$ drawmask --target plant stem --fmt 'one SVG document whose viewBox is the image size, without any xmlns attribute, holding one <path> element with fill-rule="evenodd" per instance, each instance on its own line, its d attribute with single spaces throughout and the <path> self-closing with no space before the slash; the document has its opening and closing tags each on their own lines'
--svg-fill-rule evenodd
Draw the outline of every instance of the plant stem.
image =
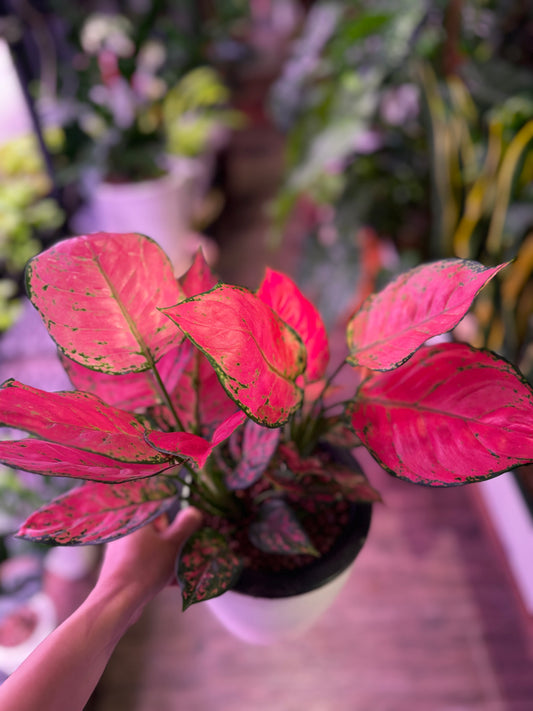
<svg viewBox="0 0 533 711">
<path fill-rule="evenodd" d="M 152 372 L 156 380 L 160 392 L 175 420 L 180 431 L 186 431 L 174 407 L 169 394 L 157 369 L 155 362 L 150 354 L 148 358 Z"/>
</svg>

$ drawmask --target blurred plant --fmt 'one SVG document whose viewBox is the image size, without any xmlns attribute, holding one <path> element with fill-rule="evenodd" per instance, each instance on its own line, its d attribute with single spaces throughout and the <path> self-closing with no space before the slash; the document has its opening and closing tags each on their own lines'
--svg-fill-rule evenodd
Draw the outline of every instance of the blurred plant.
<svg viewBox="0 0 533 711">
<path fill-rule="evenodd" d="M 194 155 L 205 151 L 217 125 L 235 125 L 234 115 L 221 107 L 229 99 L 229 93 L 218 74 L 208 67 L 197 68 L 187 73 L 172 86 L 162 77 L 168 51 L 162 41 L 150 38 L 140 43 L 131 21 L 123 15 L 96 14 L 89 17 L 81 30 L 80 40 L 82 53 L 77 61 L 97 65 L 98 73 L 84 97 L 79 96 L 70 108 L 71 120 L 68 130 L 79 137 L 79 131 L 87 138 L 82 159 L 96 174 L 96 178 L 119 182 L 154 178 L 166 172 L 166 151 Z"/>
<path fill-rule="evenodd" d="M 53 5 L 68 38 L 72 60 L 61 67 L 60 96 L 67 138 L 63 161 L 59 163 L 61 182 L 68 184 L 90 169 L 89 183 L 103 179 L 117 182 L 150 179 L 166 172 L 165 151 L 168 144 L 176 151 L 196 154 L 209 145 L 212 127 L 216 120 L 233 124 L 233 116 L 220 110 L 220 103 L 228 101 L 228 91 L 219 75 L 213 70 L 207 69 L 211 44 L 231 29 L 246 12 L 245 3 L 235 1 L 228 3 L 209 3 L 209 11 L 200 3 L 186 2 L 177 4 L 161 0 L 151 3 L 116 2 L 113 11 L 89 13 L 60 0 L 54 0 Z M 180 112 L 186 113 L 186 125 L 179 136 L 174 124 Z M 178 87 L 182 87 L 188 96 L 180 100 Z M 167 104 L 165 97 L 170 90 L 173 97 Z M 198 102 L 195 106 L 184 105 L 192 99 Z M 172 126 L 172 135 L 168 138 L 165 130 Z"/>
<path fill-rule="evenodd" d="M 19 313 L 19 304 L 16 297 L 20 294 L 20 281 L 26 262 L 41 250 L 41 237 L 54 233 L 63 223 L 64 216 L 55 199 L 50 197 L 51 183 L 44 170 L 35 136 L 30 134 L 16 138 L 0 146 L 0 332 L 6 330 Z M 61 132 L 56 129 L 51 129 L 45 132 L 45 137 L 50 150 L 57 150 L 61 144 Z"/>
<path fill-rule="evenodd" d="M 413 263 L 407 259 L 402 266 L 393 258 L 386 235 L 410 247 L 419 242 L 427 228 L 429 195 L 426 138 L 420 122 L 419 90 L 407 61 L 413 55 L 430 57 L 438 43 L 437 20 L 428 15 L 425 2 L 402 2 L 397 3 L 337 2 L 316 3 L 310 12 L 303 30 L 294 45 L 291 57 L 273 91 L 272 108 L 278 124 L 287 132 L 286 177 L 272 207 L 274 228 L 277 239 L 300 223 L 306 233 L 306 250 L 299 277 L 311 290 L 315 283 L 337 283 L 339 293 L 331 307 L 321 301 L 320 305 L 329 321 L 349 306 L 354 273 L 358 273 L 365 241 L 360 238 L 368 227 L 384 239 L 385 260 L 383 265 L 389 274 Z"/>
<path fill-rule="evenodd" d="M 167 149 L 170 154 L 192 157 L 201 154 L 214 138 L 218 130 L 226 128 L 239 128 L 242 124 L 243 119 L 240 113 L 226 107 L 230 98 L 230 92 L 213 68 L 205 66 L 191 70 L 173 87 L 168 91 L 164 99 L 162 110 Z"/>
<path fill-rule="evenodd" d="M 479 0 L 415 2 L 388 3 L 351 2 L 316 2 L 273 95 L 273 111 L 281 127 L 288 131 L 287 176 L 272 209 L 277 237 L 300 226 L 307 242 L 299 281 L 332 283 L 332 263 L 335 284 L 345 283 L 362 264 L 360 233 L 370 228 L 386 244 L 391 240 L 398 249 L 401 269 L 428 257 L 467 256 L 494 264 L 516 254 L 530 229 L 531 159 L 527 153 L 533 97 L 526 42 L 513 52 L 513 40 L 528 33 L 518 25 L 525 18 L 514 1 L 505 6 Z M 528 330 L 524 321 L 529 311 L 525 301 L 519 308 L 523 320 L 511 339 L 520 344 Z M 517 283 L 516 269 L 523 275 L 525 255 L 507 274 L 508 283 Z M 490 227 L 485 250 L 482 236 Z M 334 299 L 343 311 L 346 301 Z"/>
<path fill-rule="evenodd" d="M 439 84 L 432 70 L 426 66 L 420 71 L 431 118 L 435 217 L 431 248 L 433 257 L 452 256 L 477 259 L 494 264 L 517 255 L 505 276 L 494 282 L 478 300 L 470 322 L 469 340 L 479 347 L 487 347 L 513 359 L 531 381 L 533 374 L 533 348 L 531 344 L 533 299 L 533 154 L 530 149 L 533 138 L 533 94 L 531 90 L 515 94 L 483 114 L 465 84 L 457 75 Z"/>
</svg>

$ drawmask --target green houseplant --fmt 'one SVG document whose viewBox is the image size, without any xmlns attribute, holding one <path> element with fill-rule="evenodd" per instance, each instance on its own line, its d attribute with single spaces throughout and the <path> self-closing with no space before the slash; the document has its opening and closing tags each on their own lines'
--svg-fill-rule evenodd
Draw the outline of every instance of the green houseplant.
<svg viewBox="0 0 533 711">
<path fill-rule="evenodd" d="M 367 506 L 380 498 L 360 471 L 331 454 L 331 446 L 365 446 L 391 474 L 421 485 L 450 486 L 491 478 L 510 468 L 533 462 L 532 389 L 512 365 L 490 352 L 458 343 L 423 344 L 430 338 L 453 328 L 464 316 L 477 292 L 506 265 L 486 268 L 474 261 L 451 259 L 424 265 L 404 274 L 365 302 L 347 325 L 348 357 L 330 371 L 328 339 L 319 313 L 286 275 L 268 270 L 257 292 L 217 282 L 200 252 L 184 276 L 175 280 L 169 260 L 155 243 L 143 235 L 99 233 L 67 239 L 34 258 L 27 267 L 27 291 L 58 347 L 76 392 L 46 393 L 9 379 L 0 390 L 1 424 L 29 432 L 30 438 L 0 443 L 0 461 L 17 468 L 86 481 L 32 514 L 19 530 L 21 537 L 60 544 L 102 543 L 125 535 L 179 504 L 192 503 L 204 512 L 204 527 L 187 542 L 177 567 L 185 607 L 227 592 L 253 563 L 298 566 L 325 555 L 342 528 L 347 505 Z M 336 377 L 343 368 L 351 369 L 349 396 L 335 387 Z"/>
<path fill-rule="evenodd" d="M 52 235 L 64 223 L 64 215 L 57 202 L 50 194 L 52 186 L 43 166 L 35 136 L 27 133 L 4 143 L 0 148 L 0 333 L 6 330 L 16 318 L 20 309 L 20 283 L 26 262 L 41 249 L 41 239 Z M 61 140 L 60 132 L 55 129 L 50 129 L 45 132 L 45 138 L 51 150 L 57 150 Z"/>
</svg>

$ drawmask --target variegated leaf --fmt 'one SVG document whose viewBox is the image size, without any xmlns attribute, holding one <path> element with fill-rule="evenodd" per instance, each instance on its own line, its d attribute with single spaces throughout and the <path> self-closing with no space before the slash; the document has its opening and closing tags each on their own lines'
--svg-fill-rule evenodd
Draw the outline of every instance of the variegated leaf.
<svg viewBox="0 0 533 711">
<path fill-rule="evenodd" d="M 210 290 L 217 284 L 217 279 L 212 272 L 210 267 L 205 258 L 201 249 L 198 249 L 192 264 L 186 273 L 180 277 L 179 282 L 182 289 L 186 297 L 191 297 Z"/>
<path fill-rule="evenodd" d="M 0 442 L 0 462 L 10 467 L 43 475 L 85 479 L 95 481 L 113 483 L 151 477 L 168 469 L 172 464 L 172 458 L 156 463 L 123 462 L 102 455 L 84 451 L 67 446 L 37 439 L 28 438 L 23 440 Z"/>
<path fill-rule="evenodd" d="M 260 478 L 269 464 L 277 448 L 280 437 L 280 430 L 263 427 L 249 419 L 245 424 L 243 436 L 241 456 L 237 464 L 226 477 L 226 484 L 230 490 L 244 489 L 250 486 Z"/>
<path fill-rule="evenodd" d="M 283 554 L 304 554 L 319 555 L 291 507 L 283 499 L 268 499 L 261 504 L 257 517 L 249 526 L 249 538 L 253 545 L 263 552 Z"/>
<path fill-rule="evenodd" d="M 159 405 L 163 402 L 163 396 L 153 370 L 117 375 L 98 372 L 81 365 L 68 358 L 64 354 L 60 354 L 62 363 L 75 389 L 91 393 L 99 397 L 108 404 L 131 412 L 141 410 Z M 177 385 L 193 354 L 193 348 L 189 341 L 185 341 L 179 346 L 171 350 L 158 361 L 156 368 L 167 392 L 171 392 Z"/>
<path fill-rule="evenodd" d="M 286 422 L 291 414 L 300 407 L 302 400 L 302 390 L 294 382 L 305 370 L 305 348 L 299 337 L 268 306 L 246 289 L 225 285 L 219 285 L 209 292 L 183 301 L 175 306 L 163 310 L 207 357 L 213 365 L 223 386 L 231 398 L 253 419 L 266 426 L 278 426 Z"/>
<path fill-rule="evenodd" d="M 307 349 L 307 362 L 305 374 L 306 379 L 311 382 L 317 381 L 324 375 L 329 359 L 329 345 L 325 326 L 319 313 L 315 306 L 303 295 L 294 282 L 282 273 L 267 269 L 263 280 L 257 292 L 257 296 L 268 305 L 287 323 L 298 333 Z"/>
<path fill-rule="evenodd" d="M 31 301 L 40 313 L 50 334 L 65 355 L 80 364 L 103 373 L 122 374 L 147 370 L 165 354 L 181 342 L 182 336 L 156 307 L 175 304 L 184 296 L 174 276 L 171 263 L 158 245 L 146 236 L 136 234 L 96 233 L 67 239 L 53 246 L 32 259 L 28 265 L 26 275 L 27 288 Z"/>
<path fill-rule="evenodd" d="M 165 477 L 157 477 L 147 480 L 112 485 L 99 483 L 87 483 L 64 494 L 32 514 L 21 527 L 17 536 L 50 544 L 76 544 L 105 543 L 121 537 L 143 526 L 163 513 L 172 505 L 177 492 L 176 487 L 172 479 Z"/>
<path fill-rule="evenodd" d="M 234 585 L 242 570 L 242 561 L 233 551 L 224 536 L 215 530 L 208 528 L 203 528 L 190 537 L 182 550 L 178 560 L 177 577 L 182 591 L 183 611 L 195 603 L 211 599 L 224 593 Z"/>
<path fill-rule="evenodd" d="M 237 411 L 220 425 L 215 431 L 211 440 L 209 441 L 202 437 L 188 432 L 164 432 L 152 431 L 146 435 L 147 441 L 159 451 L 180 458 L 193 460 L 199 468 L 203 467 L 213 448 L 229 437 L 244 421 L 246 417 L 242 411 Z"/>
<path fill-rule="evenodd" d="M 508 362 L 487 351 L 480 351 L 463 344 L 449 344 L 421 348 L 410 361 L 397 370 L 373 375 L 363 382 L 351 407 L 351 424 L 363 443 L 383 466 L 398 477 L 422 484 L 434 486 L 451 486 L 490 478 L 513 467 L 533 462 L 533 392 L 531 387 Z"/>
<path fill-rule="evenodd" d="M 144 429 L 132 414 L 107 405 L 98 398 L 88 393 L 71 391 L 51 393 L 28 386 L 11 379 L 5 382 L 0 390 L 0 425 L 6 426 L 22 430 L 51 442 L 103 455 L 120 461 L 154 463 L 165 459 L 144 441 Z"/>
<path fill-rule="evenodd" d="M 400 276 L 379 293 L 369 297 L 349 322 L 347 335 L 350 354 L 347 361 L 353 365 L 383 371 L 393 369 L 405 362 L 422 344 L 430 338 L 444 333 L 456 326 L 466 313 L 478 291 L 507 264 L 487 269 L 475 261 L 456 259 L 447 259 L 417 267 Z"/>
</svg>

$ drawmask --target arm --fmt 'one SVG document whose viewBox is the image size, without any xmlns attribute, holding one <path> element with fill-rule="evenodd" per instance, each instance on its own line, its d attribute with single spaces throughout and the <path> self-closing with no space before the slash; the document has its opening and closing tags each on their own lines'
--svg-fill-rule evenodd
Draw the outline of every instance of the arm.
<svg viewBox="0 0 533 711">
<path fill-rule="evenodd" d="M 0 708 L 4 711 L 82 711 L 99 679 L 115 647 L 130 625 L 137 620 L 146 604 L 172 580 L 175 561 L 178 550 L 188 537 L 200 524 L 201 516 L 197 510 L 190 508 L 181 512 L 172 524 L 163 530 L 161 526 L 149 525 L 119 540 L 109 544 L 97 584 L 85 601 L 69 618 L 45 639 L 30 656 L 0 687 Z"/>
</svg>

